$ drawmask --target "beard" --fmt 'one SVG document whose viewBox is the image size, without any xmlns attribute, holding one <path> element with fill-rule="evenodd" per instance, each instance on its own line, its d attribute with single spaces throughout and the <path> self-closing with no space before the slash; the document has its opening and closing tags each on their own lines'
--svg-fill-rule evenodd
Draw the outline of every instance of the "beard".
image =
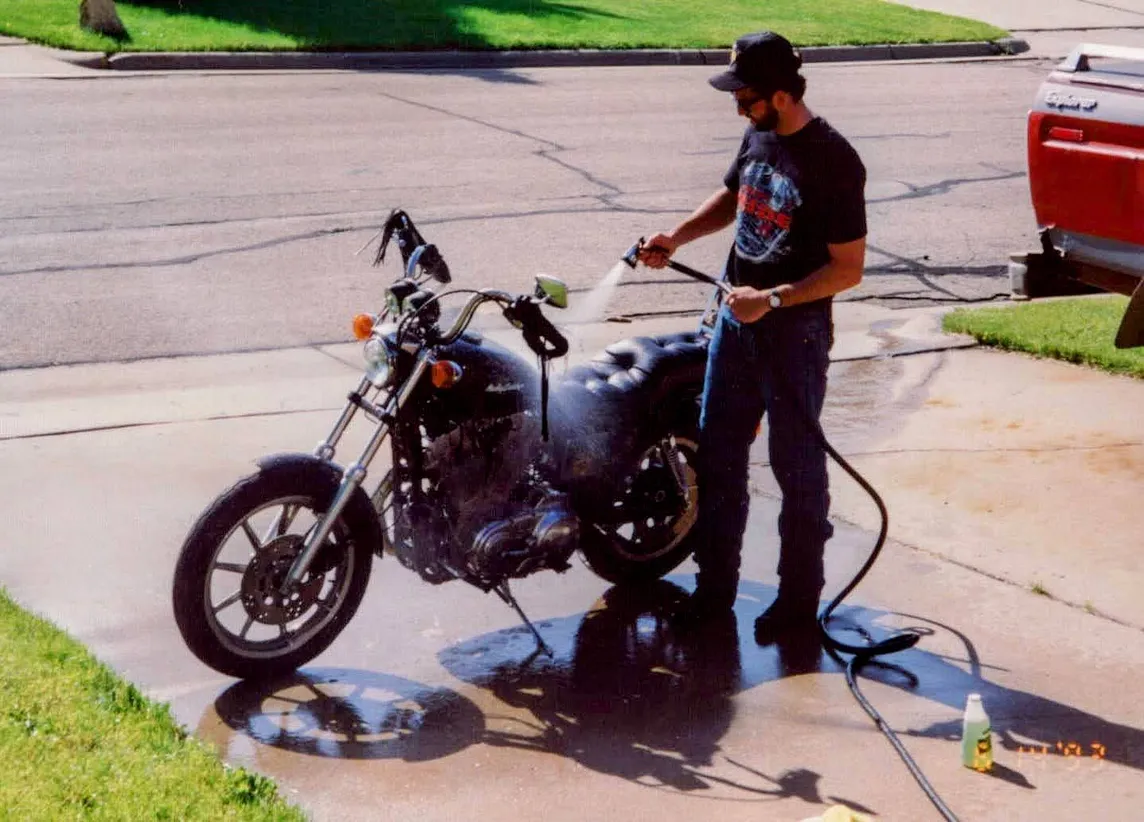
<svg viewBox="0 0 1144 822">
<path fill-rule="evenodd" d="M 777 109 L 768 105 L 765 114 L 753 121 L 754 126 L 757 131 L 768 132 L 775 131 L 779 122 L 779 113 Z"/>
</svg>

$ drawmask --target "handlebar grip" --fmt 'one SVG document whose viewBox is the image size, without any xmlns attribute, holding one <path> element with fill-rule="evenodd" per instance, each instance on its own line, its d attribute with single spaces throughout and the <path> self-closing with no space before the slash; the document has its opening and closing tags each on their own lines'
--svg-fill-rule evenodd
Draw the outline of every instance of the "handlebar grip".
<svg viewBox="0 0 1144 822">
<path fill-rule="evenodd" d="M 569 351 L 569 342 L 544 315 L 537 304 L 526 297 L 518 297 L 504 312 L 509 321 L 520 325 L 525 341 L 537 355 L 549 359 L 560 358 Z"/>
</svg>

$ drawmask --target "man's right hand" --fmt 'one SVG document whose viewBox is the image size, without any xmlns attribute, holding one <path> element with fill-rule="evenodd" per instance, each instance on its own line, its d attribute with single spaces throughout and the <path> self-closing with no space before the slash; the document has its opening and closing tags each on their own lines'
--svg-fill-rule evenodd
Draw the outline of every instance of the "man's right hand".
<svg viewBox="0 0 1144 822">
<path fill-rule="evenodd" d="M 657 269 L 664 268 L 672 255 L 678 247 L 678 243 L 668 233 L 657 233 L 647 240 L 639 251 L 639 260 L 650 268 Z"/>
</svg>

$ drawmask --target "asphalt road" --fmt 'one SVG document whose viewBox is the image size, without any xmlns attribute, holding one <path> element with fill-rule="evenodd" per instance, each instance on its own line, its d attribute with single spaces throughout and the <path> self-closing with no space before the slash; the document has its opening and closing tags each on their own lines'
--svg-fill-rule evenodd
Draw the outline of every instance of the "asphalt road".
<svg viewBox="0 0 1144 822">
<path fill-rule="evenodd" d="M 709 68 L 661 67 L 417 73 L 286 73 L 0 79 L 5 111 L 0 132 L 0 368 L 272 348 L 345 340 L 350 315 L 376 306 L 385 276 L 356 254 L 392 207 L 406 208 L 449 259 L 458 285 L 527 289 L 535 272 L 552 272 L 583 291 L 595 284 L 636 237 L 671 226 L 717 186 L 744 127 L 727 98 L 706 86 Z M 809 103 L 855 142 L 869 169 L 870 252 L 866 282 L 848 299 L 878 299 L 894 307 L 1007 294 L 1006 254 L 1032 247 L 1034 226 L 1024 160 L 1024 117 L 1048 62 L 1018 60 L 986 63 L 809 65 Z M 627 277 L 605 310 L 607 314 L 651 315 L 698 309 L 705 291 L 674 276 L 645 272 Z M 717 273 L 728 238 L 707 239 L 680 252 L 680 260 Z"/>
</svg>

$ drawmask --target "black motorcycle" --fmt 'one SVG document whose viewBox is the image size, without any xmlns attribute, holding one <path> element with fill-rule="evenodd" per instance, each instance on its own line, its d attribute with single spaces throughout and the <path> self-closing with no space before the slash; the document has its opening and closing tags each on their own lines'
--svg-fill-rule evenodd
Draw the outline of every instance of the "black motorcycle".
<svg viewBox="0 0 1144 822">
<path fill-rule="evenodd" d="M 364 342 L 365 372 L 326 440 L 311 454 L 269 455 L 200 514 L 182 548 L 174 574 L 173 601 L 177 624 L 192 653 L 217 671 L 240 678 L 268 678 L 294 670 L 322 652 L 352 618 L 366 589 L 373 557 L 391 556 L 432 585 L 460 579 L 504 599 L 532 629 L 541 650 L 547 648 L 516 602 L 508 583 L 542 570 L 566 571 L 577 549 L 594 573 L 615 584 L 656 581 L 691 555 L 696 528 L 698 416 L 708 337 L 706 329 L 656 338 L 637 337 L 614 344 L 590 362 L 549 381 L 549 362 L 567 354 L 568 342 L 541 311 L 541 306 L 567 307 L 567 287 L 557 279 L 538 275 L 534 294 L 514 295 L 491 289 L 433 292 L 430 283 L 450 284 L 449 268 L 435 245 L 427 243 L 406 213 L 395 210 L 382 228 L 375 265 L 381 265 L 393 240 L 402 254 L 404 275 L 388 287 L 383 311 L 355 318 L 355 335 Z M 536 366 L 468 328 L 480 307 L 495 303 L 537 356 Z M 368 438 L 357 460 L 345 468 L 334 462 L 336 449 L 354 420 L 369 421 Z M 441 328 L 441 302 L 453 294 L 469 295 L 449 328 Z M 388 439 L 390 449 L 376 484 L 365 482 Z"/>
</svg>

